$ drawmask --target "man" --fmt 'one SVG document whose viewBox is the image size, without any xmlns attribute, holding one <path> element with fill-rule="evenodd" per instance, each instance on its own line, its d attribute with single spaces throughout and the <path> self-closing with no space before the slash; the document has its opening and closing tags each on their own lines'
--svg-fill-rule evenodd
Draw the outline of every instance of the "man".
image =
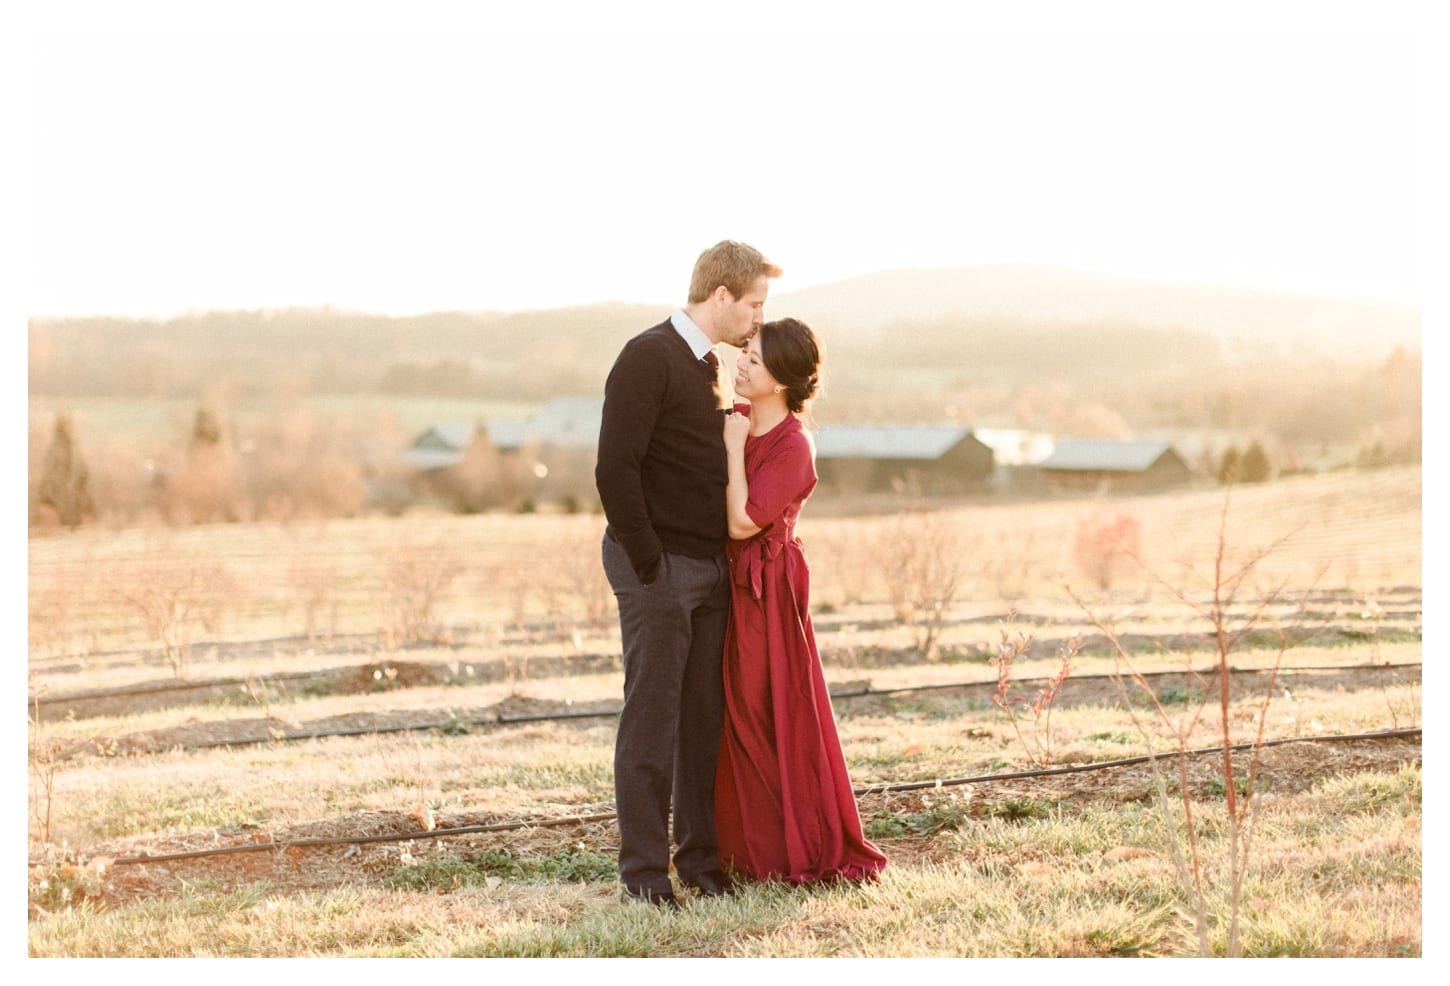
<svg viewBox="0 0 1450 986">
<path fill-rule="evenodd" d="M 724 491 L 727 477 L 722 428 L 722 399 L 715 346 L 721 342 L 742 348 L 761 325 L 769 280 L 783 273 L 754 247 L 726 240 L 702 252 L 695 265 L 686 307 L 626 343 L 607 377 L 595 480 L 607 521 L 602 548 L 603 564 L 619 605 L 625 679 L 614 761 L 617 818 L 620 831 L 619 871 L 628 898 L 678 908 L 670 877 L 670 812 L 673 805 L 674 867 L 682 882 L 707 896 L 728 893 L 732 887 L 719 868 L 713 813 L 713 789 L 723 718 L 721 663 L 729 600 Z"/>
</svg>

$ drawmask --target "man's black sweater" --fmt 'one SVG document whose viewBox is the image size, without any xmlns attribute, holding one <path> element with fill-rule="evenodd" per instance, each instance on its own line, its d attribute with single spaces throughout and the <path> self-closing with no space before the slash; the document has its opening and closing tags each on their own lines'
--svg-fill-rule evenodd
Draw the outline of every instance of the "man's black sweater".
<svg viewBox="0 0 1450 986">
<path fill-rule="evenodd" d="M 699 558 L 712 556 L 722 549 L 727 535 L 724 498 L 727 470 L 722 431 L 722 405 L 717 373 L 695 356 L 668 319 L 634 337 L 624 345 L 607 378 L 596 469 L 596 485 L 612 536 L 624 547 L 640 580 L 652 583 L 663 551 Z"/>
</svg>

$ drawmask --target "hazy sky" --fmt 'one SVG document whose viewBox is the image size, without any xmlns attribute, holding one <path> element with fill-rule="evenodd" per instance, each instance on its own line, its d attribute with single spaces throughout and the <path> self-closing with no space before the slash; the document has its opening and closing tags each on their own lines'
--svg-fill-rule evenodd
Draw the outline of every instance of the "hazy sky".
<svg viewBox="0 0 1450 986">
<path fill-rule="evenodd" d="M 722 30 L 699 16 L 664 17 L 632 26 L 580 18 L 439 31 L 430 19 L 406 34 L 363 33 L 308 17 L 234 27 L 196 21 L 48 20 L 30 38 L 30 314 L 167 314 L 186 309 L 320 305 L 395 313 L 450 309 L 522 309 L 611 300 L 681 303 L 695 254 L 725 236 L 754 243 L 787 269 L 777 293 L 888 268 L 1036 262 L 1152 278 L 1419 303 L 1420 51 L 1413 34 L 1284 30 L 1255 35 L 1239 30 L 1066 31 L 914 19 L 869 32 L 853 17 L 808 22 L 758 13 Z"/>
</svg>

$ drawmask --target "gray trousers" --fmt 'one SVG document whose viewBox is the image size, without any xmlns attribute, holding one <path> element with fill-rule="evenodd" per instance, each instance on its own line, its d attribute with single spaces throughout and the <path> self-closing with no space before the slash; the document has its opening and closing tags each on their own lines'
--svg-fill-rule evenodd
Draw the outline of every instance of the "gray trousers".
<svg viewBox="0 0 1450 986">
<path fill-rule="evenodd" d="M 618 721 L 614 766 L 617 821 L 620 832 L 619 872 L 628 890 L 661 893 L 670 891 L 670 813 L 673 806 L 674 866 L 681 877 L 693 876 L 718 866 L 712 797 L 723 721 L 722 653 L 730 600 L 728 567 L 723 551 L 717 557 L 700 560 L 666 552 L 656 580 L 647 587 L 640 582 L 622 546 L 607 532 L 602 545 L 603 566 L 618 602 L 624 663 L 624 705 Z"/>
</svg>

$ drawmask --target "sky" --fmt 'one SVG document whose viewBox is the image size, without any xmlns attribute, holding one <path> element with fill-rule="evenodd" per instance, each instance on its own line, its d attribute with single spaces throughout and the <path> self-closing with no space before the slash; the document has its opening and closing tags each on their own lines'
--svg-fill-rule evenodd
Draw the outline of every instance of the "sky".
<svg viewBox="0 0 1450 986">
<path fill-rule="evenodd" d="M 786 16 L 789 5 L 737 6 L 729 24 L 685 5 L 654 7 L 655 18 L 581 14 L 592 8 L 536 4 L 534 16 L 488 23 L 302 15 L 208 20 L 179 9 L 172 17 L 111 14 L 37 16 L 29 36 L 29 316 L 167 316 L 188 310 L 320 306 L 396 314 L 444 310 L 517 310 L 611 301 L 681 304 L 697 253 L 723 237 L 748 241 L 786 269 L 775 293 L 895 268 L 1036 263 L 1134 277 L 1419 304 L 1421 297 L 1422 37 L 1407 18 L 1179 20 L 1138 18 L 947 19 L 904 2 L 899 19 L 873 24 L 842 1 L 833 16 Z"/>
</svg>

